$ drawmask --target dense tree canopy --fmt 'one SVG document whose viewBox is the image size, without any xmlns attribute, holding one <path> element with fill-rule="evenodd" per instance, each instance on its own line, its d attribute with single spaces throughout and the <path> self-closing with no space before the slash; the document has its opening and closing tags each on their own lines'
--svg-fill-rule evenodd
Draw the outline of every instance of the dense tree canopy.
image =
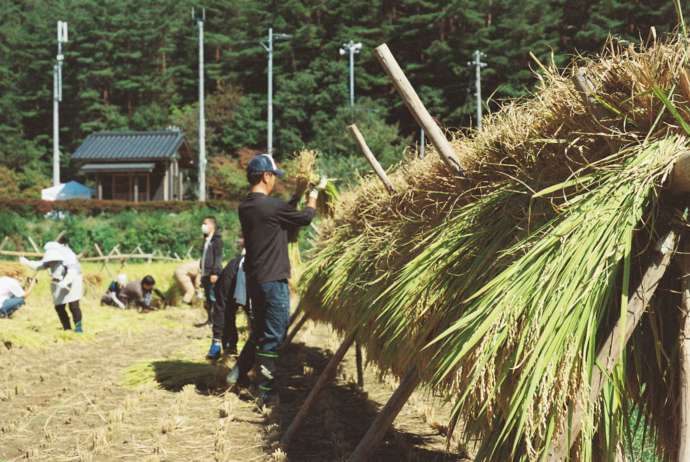
<svg viewBox="0 0 690 462">
<path fill-rule="evenodd" d="M 631 40 L 648 37 L 652 25 L 659 35 L 673 28 L 677 22 L 672 0 L 360 0 L 205 0 L 158 0 L 152 3 L 133 0 L 6 0 L 0 14 L 0 164 L 18 172 L 16 183 L 21 190 L 34 186 L 49 174 L 52 113 L 52 67 L 56 52 L 56 20 L 69 21 L 70 40 L 65 49 L 64 100 L 61 106 L 61 150 L 71 153 L 89 132 L 106 129 L 159 129 L 173 124 L 183 127 L 191 140 L 196 140 L 197 60 L 197 31 L 190 14 L 192 7 L 206 6 L 205 47 L 210 156 L 230 155 L 242 147 L 263 148 L 265 144 L 266 86 L 266 53 L 259 43 L 270 26 L 293 37 L 275 45 L 275 153 L 282 158 L 305 145 L 323 150 L 325 156 L 337 157 L 341 168 L 359 168 L 344 158 L 355 153 L 340 132 L 340 124 L 365 119 L 377 134 L 378 151 L 387 153 L 417 139 L 416 127 L 390 86 L 372 53 L 375 46 L 387 41 L 431 112 L 449 128 L 473 125 L 473 71 L 467 64 L 475 48 L 484 51 L 488 65 L 483 74 L 484 93 L 494 101 L 527 93 L 532 83 L 530 51 L 543 61 L 564 65 L 576 51 L 585 54 L 598 51 L 610 33 Z M 356 59 L 356 89 L 359 108 L 348 111 L 347 58 L 339 55 L 338 48 L 352 38 L 365 46 Z M 63 164 L 71 175 L 69 156 L 63 155 Z"/>
</svg>

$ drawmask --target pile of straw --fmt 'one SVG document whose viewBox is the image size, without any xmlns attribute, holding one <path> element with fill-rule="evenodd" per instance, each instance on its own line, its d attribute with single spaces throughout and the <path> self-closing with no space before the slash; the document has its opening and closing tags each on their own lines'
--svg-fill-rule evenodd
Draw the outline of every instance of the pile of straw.
<svg viewBox="0 0 690 462">
<path fill-rule="evenodd" d="M 27 268 L 17 262 L 0 261 L 0 276 L 4 276 L 13 278 L 21 280 L 27 275 Z"/>
<path fill-rule="evenodd" d="M 486 118 L 483 131 L 469 135 L 456 133 L 452 141 L 466 174 L 463 179 L 454 175 L 436 153 L 400 166 L 390 177 L 397 192 L 390 194 L 374 178 L 363 181 L 355 190 L 342 194 L 332 220 L 324 226 L 302 276 L 302 304 L 313 318 L 328 321 L 341 331 L 357 331 L 357 339 L 366 346 L 369 360 L 399 376 L 416 363 L 425 383 L 455 402 L 451 428 L 461 425 L 465 438 L 479 439 L 478 460 L 536 460 L 546 457 L 551 447 L 569 431 L 569 411 L 580 397 L 587 397 L 597 350 L 620 313 L 654 243 L 672 224 L 676 211 L 659 198 L 675 159 L 688 150 L 690 130 L 690 84 L 685 39 L 674 39 L 663 43 L 655 41 L 639 48 L 611 41 L 600 58 L 581 60 L 564 72 L 542 65 L 538 89 L 531 98 L 506 104 L 502 110 Z M 631 413 L 639 412 L 661 456 L 673 456 L 676 425 L 673 409 L 678 395 L 673 342 L 652 341 L 639 328 L 598 403 L 591 403 L 583 417 L 583 430 L 572 455 L 579 460 L 603 460 L 604 454 L 629 451 Z M 678 275 L 671 273 L 654 305 L 666 302 L 664 326 L 654 307 L 647 321 L 657 338 L 674 339 L 678 337 Z M 594 92 L 589 95 L 574 83 L 574 76 L 583 70 Z"/>
</svg>

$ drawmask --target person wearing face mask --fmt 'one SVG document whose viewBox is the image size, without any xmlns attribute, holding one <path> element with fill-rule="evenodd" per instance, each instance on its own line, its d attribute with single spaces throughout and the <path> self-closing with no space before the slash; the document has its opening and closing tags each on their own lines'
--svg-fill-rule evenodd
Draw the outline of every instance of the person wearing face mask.
<svg viewBox="0 0 690 462">
<path fill-rule="evenodd" d="M 204 237 L 201 252 L 200 268 L 201 282 L 206 300 L 206 309 L 208 317 L 207 323 L 211 325 L 211 319 L 216 303 L 216 299 L 215 286 L 223 267 L 222 261 L 223 257 L 223 244 L 222 237 L 217 225 L 217 220 L 213 216 L 209 216 L 203 219 L 201 230 Z M 214 339 L 208 354 L 212 356 L 220 352 L 222 348 L 221 339 Z"/>
<path fill-rule="evenodd" d="M 315 216 L 318 193 L 326 187 L 327 179 L 323 177 L 318 186 L 308 194 L 306 206 L 302 211 L 295 208 L 302 194 L 295 194 L 289 203 L 271 196 L 277 179 L 285 174 L 277 167 L 271 155 L 261 154 L 251 159 L 246 170 L 251 191 L 239 206 L 239 215 L 246 252 L 243 268 L 246 274 L 247 291 L 252 310 L 254 328 L 250 339 L 245 345 L 236 364 L 227 376 L 227 383 L 232 386 L 240 382 L 244 382 L 256 359 L 259 374 L 259 396 L 256 404 L 261 408 L 275 404 L 277 396 L 274 389 L 279 358 L 278 351 L 287 329 L 289 315 L 290 295 L 288 284 L 291 269 L 288 254 L 288 236 L 296 228 L 309 225 Z"/>
<path fill-rule="evenodd" d="M 69 316 L 65 306 L 69 306 L 74 324 L 74 332 L 83 333 L 82 314 L 80 307 L 80 300 L 83 294 L 83 283 L 81 271 L 76 255 L 65 243 L 55 242 L 49 242 L 45 244 L 43 258 L 39 261 L 30 261 L 24 257 L 20 257 L 21 263 L 35 270 L 46 269 L 51 273 L 51 290 L 56 311 L 64 330 L 68 330 L 72 328 Z"/>
</svg>

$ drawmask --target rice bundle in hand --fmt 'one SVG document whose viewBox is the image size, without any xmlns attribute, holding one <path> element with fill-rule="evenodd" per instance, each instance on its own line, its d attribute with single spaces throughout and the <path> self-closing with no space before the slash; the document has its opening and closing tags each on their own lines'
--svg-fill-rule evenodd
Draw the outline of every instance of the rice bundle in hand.
<svg viewBox="0 0 690 462">
<path fill-rule="evenodd" d="M 309 190 L 313 189 L 319 183 L 321 178 L 326 172 L 318 172 L 317 167 L 317 151 L 308 149 L 302 149 L 288 165 L 287 169 L 289 178 L 294 180 L 296 184 L 296 194 L 302 196 Z M 317 202 L 317 209 L 322 216 L 333 217 L 335 210 L 335 204 L 338 198 L 338 191 L 333 182 L 330 178 L 326 186 L 325 190 L 320 193 Z"/>
</svg>

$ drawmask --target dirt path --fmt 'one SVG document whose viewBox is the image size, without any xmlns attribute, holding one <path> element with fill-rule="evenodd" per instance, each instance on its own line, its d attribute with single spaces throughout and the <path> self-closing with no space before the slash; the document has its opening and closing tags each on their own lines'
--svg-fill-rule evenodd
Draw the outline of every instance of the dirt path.
<svg viewBox="0 0 690 462">
<path fill-rule="evenodd" d="M 256 413 L 253 405 L 224 390 L 223 381 L 228 368 L 222 364 L 210 365 L 201 360 L 208 345 L 208 328 L 192 326 L 198 316 L 189 310 L 170 309 L 171 325 L 153 323 L 144 330 L 105 333 L 87 342 L 64 342 L 42 350 L 0 347 L 0 460 L 71 461 L 285 461 L 275 449 L 281 430 L 287 426 L 339 342 L 327 326 L 308 325 L 286 352 L 279 412 L 268 418 Z M 380 380 L 374 368 L 368 368 L 364 392 L 353 385 L 354 359 L 350 352 L 339 372 L 337 381 L 327 388 L 288 452 L 290 461 L 333 461 L 346 459 L 370 424 L 377 410 L 389 397 L 396 384 Z M 448 410 L 423 394 L 416 394 L 403 411 L 372 460 L 383 461 L 435 461 L 458 460 L 458 454 L 446 452 L 442 426 Z M 133 369 L 151 373 L 151 380 L 140 385 L 128 383 L 127 372 Z M 177 375 L 172 386 L 169 381 L 170 369 Z"/>
</svg>

